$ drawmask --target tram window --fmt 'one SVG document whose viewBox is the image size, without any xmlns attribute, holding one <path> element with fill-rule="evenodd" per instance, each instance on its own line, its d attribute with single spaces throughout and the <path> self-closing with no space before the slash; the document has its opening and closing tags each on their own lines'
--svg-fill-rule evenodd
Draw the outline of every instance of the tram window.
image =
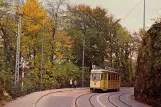
<svg viewBox="0 0 161 107">
<path fill-rule="evenodd" d="M 104 74 L 101 74 L 101 80 L 105 79 L 104 78 Z"/>
<path fill-rule="evenodd" d="M 101 77 L 102 80 L 106 80 L 107 78 L 107 74 L 105 73 L 103 73 Z"/>
<path fill-rule="evenodd" d="M 105 78 L 103 79 L 107 80 L 107 73 L 103 74 L 105 75 Z"/>
<path fill-rule="evenodd" d="M 111 80 L 113 80 L 113 74 L 111 74 Z"/>
<path fill-rule="evenodd" d="M 97 73 L 93 73 L 92 75 L 91 73 L 91 79 L 93 79 L 100 80 L 101 78 L 101 74 Z"/>
<path fill-rule="evenodd" d="M 108 74 L 108 80 L 112 79 L 110 78 L 110 74 Z"/>
</svg>

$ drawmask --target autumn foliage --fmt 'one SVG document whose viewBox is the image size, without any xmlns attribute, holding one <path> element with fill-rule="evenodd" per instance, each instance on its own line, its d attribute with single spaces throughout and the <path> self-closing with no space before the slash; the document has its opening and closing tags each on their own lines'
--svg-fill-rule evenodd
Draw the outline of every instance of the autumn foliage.
<svg viewBox="0 0 161 107">
<path fill-rule="evenodd" d="M 26 1 L 25 6 L 24 4 L 22 8 L 23 18 L 22 23 L 23 23 L 25 31 L 34 32 L 32 31 L 42 30 L 43 23 L 44 24 L 49 26 L 49 20 L 48 20 L 49 18 L 47 16 L 47 11 L 44 10 L 44 9 L 38 1 L 39 0 L 27 0 L 27 3 Z"/>
<path fill-rule="evenodd" d="M 25 68 L 25 77 L 24 90 L 23 95 L 35 91 L 48 89 L 55 88 L 62 88 L 70 86 L 68 83 L 70 78 L 77 79 L 79 87 L 81 84 L 82 78 L 80 70 L 81 71 L 83 56 L 82 58 L 83 48 L 83 39 L 85 42 L 84 46 L 85 69 L 84 78 L 84 82 L 85 86 L 89 86 L 90 71 L 92 64 L 104 67 L 105 66 L 109 66 L 120 69 L 122 78 L 122 85 L 127 86 L 132 86 L 134 74 L 135 60 L 133 60 L 133 53 L 135 53 L 137 49 L 136 44 L 132 37 L 126 29 L 122 27 L 120 23 L 120 19 L 116 19 L 105 9 L 99 6 L 94 8 L 86 5 L 77 5 L 71 6 L 66 4 L 64 0 L 49 0 L 43 3 L 49 3 L 44 5 L 45 7 L 42 6 L 42 2 L 39 2 L 39 0 L 25 0 L 22 6 L 22 26 L 21 45 L 20 56 L 27 62 L 29 62 L 29 68 Z M 1 18 L 0 23 L 0 32 L 2 32 L 3 43 L 4 47 L 0 53 L 0 73 L 2 73 L 4 82 L 5 89 L 15 98 L 23 94 L 19 91 L 17 92 L 22 85 L 18 84 L 18 87 L 12 87 L 14 83 L 15 58 L 16 52 L 16 44 L 18 19 L 19 11 L 20 7 L 16 7 L 16 13 L 14 14 L 7 13 Z M 42 72 L 42 83 L 40 82 L 41 76 Z M 9 7 L 4 7 L 7 9 Z"/>
</svg>

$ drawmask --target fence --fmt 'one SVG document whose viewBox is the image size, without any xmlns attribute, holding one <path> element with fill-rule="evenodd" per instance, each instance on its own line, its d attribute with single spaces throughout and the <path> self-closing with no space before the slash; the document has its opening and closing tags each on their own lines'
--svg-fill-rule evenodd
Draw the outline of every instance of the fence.
<svg viewBox="0 0 161 107">
<path fill-rule="evenodd" d="M 29 94 L 33 92 L 41 91 L 46 90 L 50 90 L 55 88 L 57 87 L 55 87 L 51 84 L 44 84 L 42 85 L 43 86 L 39 85 L 26 86 L 23 88 L 23 92 L 21 89 L 21 86 L 14 86 L 6 89 L 6 91 L 10 94 L 8 95 L 12 96 L 13 100 L 14 99 L 18 97 L 23 96 L 27 94 Z"/>
</svg>

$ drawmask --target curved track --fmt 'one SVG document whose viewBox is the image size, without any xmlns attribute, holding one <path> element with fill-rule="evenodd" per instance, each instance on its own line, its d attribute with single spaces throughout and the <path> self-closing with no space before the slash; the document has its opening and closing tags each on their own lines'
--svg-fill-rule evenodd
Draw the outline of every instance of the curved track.
<svg viewBox="0 0 161 107">
<path fill-rule="evenodd" d="M 48 93 L 44 95 L 37 99 L 33 105 L 33 107 L 36 107 L 37 103 L 44 97 L 54 93 L 58 93 L 62 92 L 73 91 L 71 90 L 65 90 L 63 91 L 57 91 Z M 76 89 L 79 90 L 87 90 L 85 89 Z"/>
<path fill-rule="evenodd" d="M 132 106 L 128 104 L 123 101 L 122 101 L 120 97 L 124 95 L 128 94 L 130 93 L 124 93 L 126 94 L 121 94 L 119 97 L 119 101 L 120 101 L 126 105 L 130 107 L 132 107 Z"/>
<path fill-rule="evenodd" d="M 80 98 L 86 95 L 90 94 L 92 93 L 85 93 L 87 94 L 83 94 L 77 97 L 75 101 L 75 107 L 79 107 L 78 103 L 77 103 L 79 98 Z M 91 99 L 92 97 L 98 94 L 96 93 L 97 94 L 92 94 L 88 99 L 89 102 L 92 107 L 96 107 L 92 104 Z"/>
<path fill-rule="evenodd" d="M 131 107 L 132 107 L 132 106 L 128 104 L 123 101 L 122 101 L 120 97 L 124 95 L 128 94 L 130 93 L 125 93 L 118 96 L 119 101 L 126 105 L 126 106 Z M 116 95 L 117 93 L 113 94 L 112 94 L 108 96 L 108 100 L 113 106 L 118 107 L 117 105 L 110 100 L 110 97 Z"/>
<path fill-rule="evenodd" d="M 29 95 L 23 97 L 8 103 L 3 107 L 22 107 L 22 105 L 25 107 L 76 107 L 99 107 L 152 107 L 145 104 L 138 102 L 133 99 L 129 98 L 134 94 L 134 88 L 124 87 L 122 87 L 119 92 L 97 93 L 90 93 L 90 92 L 89 88 L 79 88 L 82 90 L 76 89 L 64 89 L 52 90 L 48 90 L 43 92 L 39 92 L 33 93 Z M 86 95 L 81 95 L 84 94 Z M 63 100 L 63 104 L 62 102 Z M 53 93 L 55 94 L 52 94 Z"/>
<path fill-rule="evenodd" d="M 74 107 L 148 107 L 148 106 L 141 104 L 129 98 L 129 96 L 133 94 L 133 89 L 128 89 L 130 88 L 126 89 L 122 89 L 122 90 L 118 92 L 107 93 L 101 94 L 103 93 L 92 93 L 88 90 L 83 91 L 75 90 L 72 92 L 66 92 L 72 90 L 60 91 L 50 93 L 41 97 L 36 101 L 34 106 L 32 107 L 42 107 L 44 106 L 53 107 L 53 103 L 56 106 L 62 107 L 66 107 L 66 105 Z M 61 100 L 64 99 L 64 103 L 66 103 L 65 105 L 61 103 Z M 59 96 L 54 95 L 50 95 L 49 94 L 58 93 L 58 95 Z M 41 99 L 45 96 L 47 96 L 47 97 L 43 98 L 45 99 Z M 85 89 L 80 89 L 80 90 L 84 90 Z M 62 93 L 59 94 L 59 92 L 60 92 Z M 54 98 L 54 103 L 53 101 Z"/>
<path fill-rule="evenodd" d="M 110 99 L 111 95 L 112 96 L 116 94 L 112 94 L 108 96 L 108 100 L 113 106 L 118 107 L 118 106 L 113 103 Z"/>
</svg>

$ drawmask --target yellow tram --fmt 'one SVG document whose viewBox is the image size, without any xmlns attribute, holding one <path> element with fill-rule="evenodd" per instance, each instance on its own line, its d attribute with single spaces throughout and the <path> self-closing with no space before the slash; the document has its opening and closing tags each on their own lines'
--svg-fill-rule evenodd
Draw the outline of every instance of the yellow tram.
<svg viewBox="0 0 161 107">
<path fill-rule="evenodd" d="M 93 69 L 91 70 L 90 81 L 90 90 L 94 90 L 99 89 L 103 91 L 111 90 L 116 89 L 114 90 L 119 90 L 120 88 L 120 79 L 121 81 L 120 77 L 120 74 L 114 70 L 112 69 Z"/>
</svg>

